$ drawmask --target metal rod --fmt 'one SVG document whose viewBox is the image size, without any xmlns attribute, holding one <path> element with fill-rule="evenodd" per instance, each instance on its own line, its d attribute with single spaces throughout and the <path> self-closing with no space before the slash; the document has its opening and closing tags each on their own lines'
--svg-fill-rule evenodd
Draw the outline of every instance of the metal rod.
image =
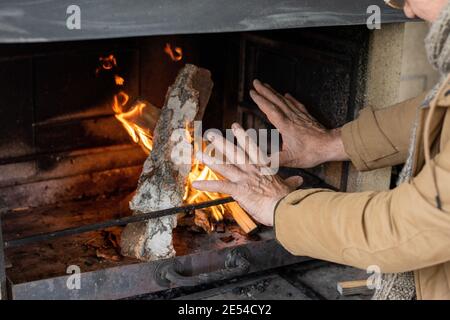
<svg viewBox="0 0 450 320">
<path fill-rule="evenodd" d="M 205 202 L 160 210 L 147 213 L 138 214 L 122 218 L 109 220 L 84 226 L 69 228 L 57 231 L 35 235 L 27 237 L 12 240 L 4 242 L 4 247 L 7 248 L 15 247 L 43 241 L 51 240 L 56 238 L 69 236 L 111 227 L 125 225 L 131 223 L 139 222 L 183 212 L 189 212 L 194 210 L 207 208 L 228 203 L 235 201 L 232 197 L 219 199 Z"/>
</svg>

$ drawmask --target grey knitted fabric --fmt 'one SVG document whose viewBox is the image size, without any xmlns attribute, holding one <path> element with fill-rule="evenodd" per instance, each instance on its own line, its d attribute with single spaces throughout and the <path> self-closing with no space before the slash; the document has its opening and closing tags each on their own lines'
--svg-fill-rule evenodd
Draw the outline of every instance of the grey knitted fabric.
<svg viewBox="0 0 450 320">
<path fill-rule="evenodd" d="M 435 96 L 439 88 L 450 70 L 450 2 L 440 15 L 437 21 L 432 24 L 428 35 L 425 40 L 425 44 L 429 61 L 441 74 L 441 81 L 430 92 L 424 102 L 418 109 L 428 105 Z M 406 273 L 388 274 L 383 274 L 380 288 L 376 290 L 373 299 L 376 300 L 410 300 L 416 297 L 414 276 L 413 272 L 404 272 Z M 398 185 L 408 181 L 412 178 L 413 172 L 414 147 L 416 143 L 417 137 L 418 115 L 417 111 L 415 124 L 412 132 L 408 158 L 396 184 Z"/>
</svg>

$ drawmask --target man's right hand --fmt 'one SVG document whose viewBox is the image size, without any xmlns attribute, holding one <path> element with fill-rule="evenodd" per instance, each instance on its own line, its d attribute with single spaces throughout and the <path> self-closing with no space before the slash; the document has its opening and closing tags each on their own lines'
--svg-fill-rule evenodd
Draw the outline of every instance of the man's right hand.
<svg viewBox="0 0 450 320">
<path fill-rule="evenodd" d="M 283 146 L 279 155 L 279 162 L 281 166 L 300 168 L 309 168 L 314 167 L 322 163 L 332 161 L 343 161 L 350 160 L 344 149 L 339 129 L 328 130 L 309 114 L 303 104 L 298 101 L 289 94 L 281 95 L 266 84 L 262 84 L 258 79 L 253 82 L 255 90 L 250 90 L 250 96 L 262 111 L 265 113 L 269 120 L 279 131 L 283 140 Z"/>
</svg>

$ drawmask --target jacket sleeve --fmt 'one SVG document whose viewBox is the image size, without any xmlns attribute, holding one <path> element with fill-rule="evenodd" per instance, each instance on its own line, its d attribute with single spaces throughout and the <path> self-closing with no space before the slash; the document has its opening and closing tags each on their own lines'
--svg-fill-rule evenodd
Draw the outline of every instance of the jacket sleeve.
<svg viewBox="0 0 450 320">
<path fill-rule="evenodd" d="M 420 96 L 384 109 L 374 110 L 370 107 L 363 109 L 357 119 L 346 124 L 342 129 L 342 137 L 345 150 L 352 162 L 358 170 L 362 171 L 397 165 L 405 162 L 407 157 L 410 140 L 411 131 L 415 121 L 416 113 L 418 108 L 425 98 L 426 94 Z"/>
<path fill-rule="evenodd" d="M 428 164 L 411 182 L 403 184 L 393 190 L 382 192 L 339 193 L 321 189 L 300 190 L 290 194 L 279 202 L 275 210 L 275 230 L 277 239 L 287 250 L 296 255 L 308 256 L 366 269 L 369 265 L 378 265 L 382 272 L 403 272 L 435 265 L 450 260 L 450 141 L 438 156 L 433 160 L 436 165 L 437 181 L 443 205 L 443 210 L 436 209 L 434 194 L 430 168 Z"/>
</svg>

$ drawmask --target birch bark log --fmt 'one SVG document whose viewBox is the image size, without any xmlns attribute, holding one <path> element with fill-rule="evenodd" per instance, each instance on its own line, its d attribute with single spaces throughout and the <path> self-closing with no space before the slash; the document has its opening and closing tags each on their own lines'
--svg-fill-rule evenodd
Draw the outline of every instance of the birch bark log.
<svg viewBox="0 0 450 320">
<path fill-rule="evenodd" d="M 168 90 L 165 103 L 155 129 L 153 149 L 150 155 L 144 164 L 136 193 L 130 203 L 130 207 L 135 214 L 139 214 L 183 205 L 183 200 L 186 179 L 191 169 L 191 158 L 182 157 L 182 153 L 190 150 L 191 146 L 190 137 L 186 130 L 194 120 L 201 120 L 213 87 L 210 71 L 188 64 L 179 73 L 174 83 Z M 177 221 L 177 215 L 151 219 L 145 222 L 130 224 L 125 227 L 121 239 L 121 254 L 148 261 L 173 257 L 175 253 L 172 243 L 172 229 L 176 227 Z"/>
</svg>

